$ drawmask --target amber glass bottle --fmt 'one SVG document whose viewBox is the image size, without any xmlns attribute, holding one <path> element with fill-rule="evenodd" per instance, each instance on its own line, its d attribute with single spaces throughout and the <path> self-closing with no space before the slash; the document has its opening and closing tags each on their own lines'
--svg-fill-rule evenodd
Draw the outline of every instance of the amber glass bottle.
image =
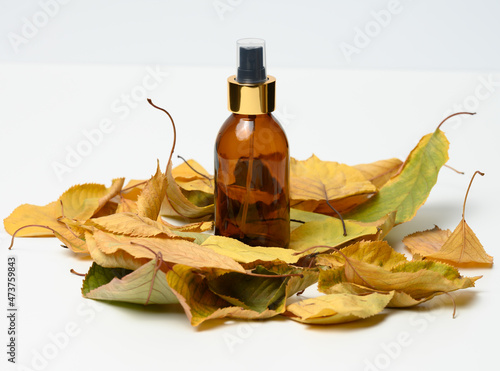
<svg viewBox="0 0 500 371">
<path fill-rule="evenodd" d="M 275 95 L 275 79 L 271 76 L 267 76 L 260 66 L 265 65 L 264 41 L 253 39 L 238 40 L 239 61 L 238 75 L 229 77 L 229 108 L 232 113 L 222 126 L 217 137 L 215 148 L 215 234 L 232 237 L 254 246 L 269 246 L 288 247 L 290 234 L 289 187 L 289 154 L 287 138 L 280 124 L 271 113 L 274 109 Z"/>
</svg>

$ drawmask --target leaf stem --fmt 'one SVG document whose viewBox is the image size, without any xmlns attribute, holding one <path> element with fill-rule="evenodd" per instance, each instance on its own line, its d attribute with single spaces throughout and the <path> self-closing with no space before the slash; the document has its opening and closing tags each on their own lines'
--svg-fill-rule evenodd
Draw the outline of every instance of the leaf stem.
<svg viewBox="0 0 500 371">
<path fill-rule="evenodd" d="M 178 155 L 177 154 L 177 158 L 179 158 L 184 161 L 185 164 L 192 170 L 196 173 L 205 178 L 209 181 L 211 188 L 212 186 L 212 179 L 208 176 L 200 172 L 190 165 L 187 160 L 185 160 L 182 156 Z"/>
<path fill-rule="evenodd" d="M 70 273 L 74 274 L 78 276 L 82 276 L 83 277 L 87 275 L 85 274 L 76 272 L 74 269 L 70 269 Z"/>
<path fill-rule="evenodd" d="M 303 274 L 278 274 L 274 275 L 270 274 L 260 274 L 249 272 L 248 271 L 244 274 L 251 276 L 267 278 L 281 278 L 292 277 L 297 276 L 303 278 Z"/>
<path fill-rule="evenodd" d="M 172 117 L 168 111 L 160 107 L 155 105 L 152 101 L 152 100 L 148 98 L 147 100 L 150 105 L 157 109 L 162 111 L 167 114 L 171 121 L 173 130 L 173 141 L 172 148 L 170 154 L 169 159 L 167 163 L 167 170 L 168 168 L 168 167 L 171 162 L 172 155 L 173 155 L 176 143 L 176 129 L 174 121 Z"/>
<path fill-rule="evenodd" d="M 469 192 L 470 189 L 473 181 L 477 173 L 478 174 L 482 176 L 486 175 L 483 172 L 479 171 L 475 171 L 471 179 L 468 187 L 467 190 L 464 201 L 463 208 L 462 219 L 464 219 L 465 209 L 467 199 Z"/>
<path fill-rule="evenodd" d="M 444 164 L 444 166 L 457 173 L 461 175 L 462 175 L 466 174 L 462 171 L 460 171 L 452 167 L 447 164 Z"/>
<path fill-rule="evenodd" d="M 126 192 L 136 187 L 146 184 L 148 181 L 149 180 L 144 180 L 146 181 L 143 181 L 128 187 L 121 190 L 120 193 L 121 194 Z"/>
<path fill-rule="evenodd" d="M 330 203 L 328 199 L 328 194 L 326 190 L 325 186 L 323 183 L 323 188 L 325 195 L 325 200 L 327 204 L 338 216 L 342 223 L 343 229 L 343 235 L 344 237 L 348 235 L 347 234 L 345 222 L 342 216 Z"/>
<path fill-rule="evenodd" d="M 36 227 L 43 228 L 51 230 L 54 234 L 54 236 L 57 232 L 53 229 L 47 226 L 34 224 L 30 224 L 32 225 L 26 225 L 17 229 L 12 235 L 11 243 L 8 249 L 11 250 L 12 248 L 14 243 L 14 239 L 17 233 L 21 230 L 25 228 L 32 227 Z"/>
<path fill-rule="evenodd" d="M 449 119 L 454 116 L 463 114 L 474 115 L 477 113 L 473 112 L 475 113 L 467 112 L 457 112 L 459 113 L 455 113 L 451 115 L 450 115 L 443 120 L 438 126 L 436 130 L 439 130 L 442 124 Z"/>
</svg>

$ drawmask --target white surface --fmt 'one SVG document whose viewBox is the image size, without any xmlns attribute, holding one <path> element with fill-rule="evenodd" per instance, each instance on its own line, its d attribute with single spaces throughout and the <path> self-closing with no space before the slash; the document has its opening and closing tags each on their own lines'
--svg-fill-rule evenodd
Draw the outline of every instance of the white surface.
<svg viewBox="0 0 500 371">
<path fill-rule="evenodd" d="M 312 368 L 319 365 L 336 370 L 365 370 L 368 362 L 377 362 L 387 370 L 491 369 L 498 361 L 496 335 L 500 329 L 498 318 L 500 277 L 497 269 L 462 269 L 464 275 L 484 275 L 475 288 L 456 293 L 458 317 L 452 320 L 452 306 L 446 297 L 410 310 L 387 310 L 370 320 L 330 327 L 313 327 L 278 318 L 264 322 L 214 321 L 193 329 L 180 308 L 101 304 L 80 297 L 81 278 L 68 273 L 71 268 L 85 273 L 91 262 L 61 248 L 57 239 L 17 239 L 13 251 L 6 251 L 10 239 L 1 231 L 0 296 L 5 299 L 7 254 L 18 257 L 18 362 L 32 370 L 90 370 L 113 366 L 122 370 L 151 369 L 229 369 L 251 370 L 262 367 Z M 0 160 L 2 173 L 0 215 L 3 220 L 20 203 L 48 204 L 74 183 L 99 182 L 109 185 L 112 177 L 147 178 L 154 172 L 158 157 L 165 166 L 173 137 L 167 118 L 143 101 L 128 113 L 112 111 L 121 106 L 122 94 L 139 93 L 144 80 L 151 88 L 150 69 L 168 72 L 168 78 L 157 74 L 159 85 L 148 92 L 153 101 L 169 110 L 177 123 L 178 137 L 177 154 L 194 158 L 211 170 L 214 137 L 226 116 L 226 78 L 233 70 L 147 66 L 125 66 L 3 65 L 0 71 Z M 396 156 L 403 160 L 422 135 L 433 131 L 444 116 L 464 104 L 479 114 L 448 122 L 443 127 L 451 143 L 449 164 L 467 173 L 464 177 L 444 168 L 426 204 L 412 221 L 395 228 L 388 239 L 400 251 L 405 251 L 400 241 L 408 233 L 437 226 L 453 229 L 460 220 L 463 199 L 470 177 L 477 168 L 487 174 L 474 180 L 465 216 L 488 252 L 499 259 L 497 238 L 499 201 L 498 196 L 500 75 L 481 73 L 393 72 L 283 69 L 273 68 L 270 72 L 278 78 L 278 111 L 289 137 L 292 156 L 305 160 L 313 152 L 323 159 L 355 164 Z M 77 149 L 86 138 L 82 131 L 91 131 L 108 118 L 114 127 L 73 170 L 58 177 L 53 169 L 53 162 L 64 163 L 68 152 Z M 54 337 L 69 325 L 76 334 L 58 348 Z M 1 344 L 7 342 L 6 299 L 2 300 Z M 37 351 L 55 356 L 44 364 L 37 360 Z M 405 345 L 398 350 L 390 345 L 401 339 Z M 2 349 L 2 365 L 7 363 Z"/>
<path fill-rule="evenodd" d="M 0 62 L 109 63 L 113 64 L 152 63 L 200 66 L 233 66 L 235 57 L 235 40 L 244 37 L 259 37 L 268 40 L 268 66 L 291 67 L 471 70 L 500 69 L 500 56 L 497 45 L 500 32 L 500 3 L 495 0 L 359 0 L 355 1 L 335 0 L 162 0 L 84 0 L 2 0 L 0 15 Z M 347 43 L 358 51 L 353 54 L 343 52 Z"/>
</svg>

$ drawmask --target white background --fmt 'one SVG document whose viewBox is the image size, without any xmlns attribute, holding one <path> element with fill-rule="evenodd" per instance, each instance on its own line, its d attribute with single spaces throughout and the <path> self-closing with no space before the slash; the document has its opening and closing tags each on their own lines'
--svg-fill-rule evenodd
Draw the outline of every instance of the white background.
<svg viewBox="0 0 500 371">
<path fill-rule="evenodd" d="M 497 258 L 498 186 L 500 92 L 499 3 L 494 1 L 401 1 L 396 8 L 387 1 L 153 1 L 70 1 L 49 13 L 36 1 L 1 0 L 0 19 L 0 109 L 1 219 L 22 203 L 48 204 L 73 184 L 88 182 L 108 184 L 113 177 L 144 179 L 154 173 L 157 157 L 165 167 L 172 139 L 169 121 L 141 99 L 146 95 L 173 114 L 178 130 L 177 155 L 194 158 L 211 171 L 214 138 L 226 115 L 226 77 L 234 73 L 235 39 L 242 37 L 263 37 L 268 43 L 268 72 L 278 78 L 277 114 L 287 132 L 292 156 L 303 160 L 315 152 L 321 159 L 355 164 L 393 157 L 404 159 L 422 135 L 433 131 L 442 118 L 455 111 L 472 110 L 479 114 L 450 121 L 442 126 L 451 143 L 449 164 L 467 173 L 464 177 L 444 168 L 428 201 L 412 221 L 394 229 L 387 239 L 398 251 L 406 252 L 400 241 L 407 234 L 434 226 L 453 229 L 460 220 L 463 198 L 471 175 L 478 169 L 487 174 L 474 180 L 465 217 L 489 253 Z M 368 363 L 385 370 L 493 369 L 498 361 L 495 334 L 500 330 L 497 314 L 500 303 L 497 269 L 463 269 L 463 275 L 483 275 L 476 288 L 455 295 L 458 305 L 457 319 L 451 319 L 452 307 L 447 297 L 410 310 L 389 310 L 366 321 L 330 327 L 310 327 L 279 318 L 261 323 L 215 321 L 193 330 L 180 308 L 99 304 L 80 297 L 81 278 L 68 273 L 71 268 L 84 273 L 91 262 L 61 248 L 56 239 L 18 239 L 12 252 L 6 252 L 10 239 L 0 230 L 2 298 L 6 298 L 6 254 L 15 254 L 18 259 L 18 360 L 26 370 L 89 370 L 113 366 L 124 370 L 168 368 L 253 369 L 260 367 L 324 367 L 343 370 L 368 370 Z M 104 120 L 111 126 L 96 144 L 85 148 L 86 133 L 93 133 Z M 1 300 L 1 343 L 7 343 L 6 299 Z M 22 32 L 27 22 L 40 24 L 30 38 Z M 347 59 L 340 46 L 347 44 L 359 50 Z M 85 154 L 72 163 L 69 153 L 85 149 Z M 25 38 L 26 42 L 13 47 L 12 33 Z M 60 335 L 67 326 L 75 328 L 65 342 Z M 373 32 L 364 46 L 359 32 Z M 67 172 L 54 171 L 58 164 L 67 166 Z M 383 19 L 389 9 L 398 11 Z M 7 364 L 4 350 L 1 363 Z M 404 337 L 403 345 L 393 345 Z M 305 296 L 316 295 L 311 289 Z"/>
</svg>

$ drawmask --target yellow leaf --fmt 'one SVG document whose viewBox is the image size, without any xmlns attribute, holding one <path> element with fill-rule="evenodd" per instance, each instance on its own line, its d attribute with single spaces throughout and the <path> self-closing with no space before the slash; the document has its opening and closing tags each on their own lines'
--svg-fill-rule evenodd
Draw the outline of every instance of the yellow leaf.
<svg viewBox="0 0 500 371">
<path fill-rule="evenodd" d="M 160 212 L 161 205 L 165 197 L 167 190 L 167 177 L 161 172 L 158 161 L 156 174 L 147 182 L 137 200 L 137 212 L 139 216 L 143 216 L 156 221 Z"/>
<path fill-rule="evenodd" d="M 211 236 L 201 245 L 219 254 L 227 256 L 236 261 L 242 263 L 250 263 L 257 260 L 268 261 L 280 260 L 290 264 L 296 263 L 303 254 L 299 254 L 295 255 L 296 251 L 277 247 L 268 247 L 250 246 L 232 238 L 220 236 Z"/>
<path fill-rule="evenodd" d="M 172 169 L 172 175 L 178 185 L 186 191 L 198 191 L 210 194 L 213 194 L 214 190 L 213 178 L 199 163 L 191 159 Z"/>
<path fill-rule="evenodd" d="M 124 250 L 120 249 L 116 249 L 113 253 L 104 253 L 101 249 L 97 247 L 97 242 L 92 233 L 86 231 L 85 238 L 89 253 L 93 261 L 101 267 L 110 268 L 123 268 L 132 270 L 136 270 L 151 260 L 154 253 L 147 257 L 143 257 L 137 258 Z M 102 236 L 97 236 L 100 246 L 104 245 L 108 243 L 117 242 L 115 241 L 109 241 L 106 237 L 106 235 Z"/>
<path fill-rule="evenodd" d="M 189 221 L 204 220 L 212 219 L 214 212 L 214 205 L 212 204 L 205 206 L 198 206 L 187 199 L 175 181 L 172 174 L 172 166 L 170 162 L 167 167 L 166 175 L 168 184 L 166 192 L 167 194 L 161 208 L 161 215 L 165 216 L 176 217 Z"/>
<path fill-rule="evenodd" d="M 334 253 L 332 257 L 317 258 L 324 263 L 325 259 L 333 260 L 332 269 L 320 270 L 320 276 L 318 286 L 320 291 L 330 294 L 339 292 L 338 284 L 342 284 L 341 289 L 345 289 L 346 284 L 354 285 L 364 288 L 365 292 L 375 291 L 380 292 L 397 291 L 389 306 L 399 306 L 414 305 L 430 299 L 436 295 L 474 286 L 474 282 L 481 277 L 462 277 L 456 269 L 446 264 L 430 261 L 405 261 L 404 255 L 389 251 L 390 247 L 381 241 L 366 243 L 362 242 L 346 248 L 340 253 Z"/>
<path fill-rule="evenodd" d="M 18 207 L 4 221 L 4 225 L 5 229 L 8 233 L 17 237 L 57 237 L 62 243 L 75 252 L 79 253 L 83 253 L 87 252 L 85 241 L 82 235 L 74 231 L 62 221 L 62 211 L 60 201 L 55 201 L 45 206 L 40 206 L 25 204 Z M 31 225 L 38 225 L 33 227 Z"/>
<path fill-rule="evenodd" d="M 343 293 L 325 295 L 314 298 L 304 300 L 287 306 L 287 311 L 284 315 L 291 319 L 301 323 L 325 325 L 332 324 L 344 323 L 367 318 L 375 315 L 381 312 L 387 305 L 393 296 L 393 292 L 387 293 L 374 293 L 363 295 L 355 295 Z"/>
<path fill-rule="evenodd" d="M 411 251 L 412 254 L 416 254 L 420 255 L 424 257 L 428 256 L 439 251 L 451 234 L 451 230 L 442 230 L 436 226 L 432 230 L 428 230 L 414 233 L 403 238 L 403 242 L 407 248 Z"/>
<path fill-rule="evenodd" d="M 95 215 L 106 203 L 119 193 L 122 188 L 124 182 L 124 178 L 118 178 L 113 180 L 110 188 L 106 188 L 104 185 L 98 184 L 86 184 L 73 186 L 61 195 L 59 199 L 62 203 L 64 211 L 64 216 L 70 219 L 76 219 L 83 222 Z"/>
<path fill-rule="evenodd" d="M 477 170 L 473 175 L 466 193 L 463 208 L 462 219 L 452 234 L 448 231 L 441 231 L 437 226 L 434 230 L 422 232 L 406 237 L 403 241 L 419 255 L 432 259 L 442 260 L 447 262 L 456 266 L 467 266 L 486 265 L 491 266 L 493 263 L 493 258 L 487 254 L 479 240 L 475 234 L 465 221 L 465 207 L 468 194 L 473 180 L 476 174 L 485 175 Z"/>
<path fill-rule="evenodd" d="M 169 229 L 184 232 L 203 232 L 208 231 L 213 229 L 213 222 L 209 221 L 210 222 L 197 222 L 180 225 L 174 225 L 170 223 L 169 223 L 162 218 L 160 218 L 159 222 L 160 222 L 168 227 Z"/>
<path fill-rule="evenodd" d="M 98 250 L 114 259 L 114 254 L 122 254 L 126 252 L 135 259 L 147 258 L 152 259 L 156 257 L 156 254 L 161 253 L 164 261 L 178 264 L 182 264 L 196 268 L 219 268 L 242 272 L 244 271 L 243 267 L 232 259 L 216 253 L 208 248 L 185 240 L 153 237 L 147 238 L 142 238 L 116 235 L 96 230 L 94 233 L 94 239 Z M 111 266 L 101 260 L 98 264 L 107 267 Z M 112 259 L 111 263 L 115 263 Z"/>
<path fill-rule="evenodd" d="M 346 258 L 359 260 L 375 266 L 381 267 L 389 270 L 398 265 L 407 262 L 406 257 L 402 254 L 397 252 L 385 241 L 359 241 L 342 249 L 342 254 L 338 253 L 328 254 L 321 254 L 316 257 L 317 264 L 332 267 L 338 267 L 345 264 Z"/>
<path fill-rule="evenodd" d="M 456 265 L 476 265 L 478 264 L 493 265 L 493 257 L 488 255 L 485 251 L 482 245 L 476 235 L 463 218 L 454 231 L 444 244 L 439 251 L 433 253 L 426 256 L 426 258 L 443 260 Z"/>
<path fill-rule="evenodd" d="M 103 217 L 90 219 L 86 224 L 107 232 L 135 237 L 145 237 L 160 236 L 172 238 L 181 238 L 172 232 L 168 227 L 161 223 L 146 217 L 142 217 L 134 213 L 124 212 Z"/>
<path fill-rule="evenodd" d="M 328 161 L 322 161 L 313 154 L 308 160 L 301 161 L 291 158 L 290 167 L 291 180 L 290 195 L 291 199 L 295 201 L 323 201 L 326 199 L 332 201 L 341 199 L 349 196 L 371 194 L 375 193 L 377 189 L 370 181 L 366 180 L 360 171 L 350 166 Z"/>
<path fill-rule="evenodd" d="M 381 188 L 386 182 L 398 172 L 404 162 L 396 158 L 391 158 L 393 159 L 381 160 L 367 164 L 361 164 L 353 166 L 362 173 L 365 178 L 374 184 L 377 188 Z"/>
</svg>

